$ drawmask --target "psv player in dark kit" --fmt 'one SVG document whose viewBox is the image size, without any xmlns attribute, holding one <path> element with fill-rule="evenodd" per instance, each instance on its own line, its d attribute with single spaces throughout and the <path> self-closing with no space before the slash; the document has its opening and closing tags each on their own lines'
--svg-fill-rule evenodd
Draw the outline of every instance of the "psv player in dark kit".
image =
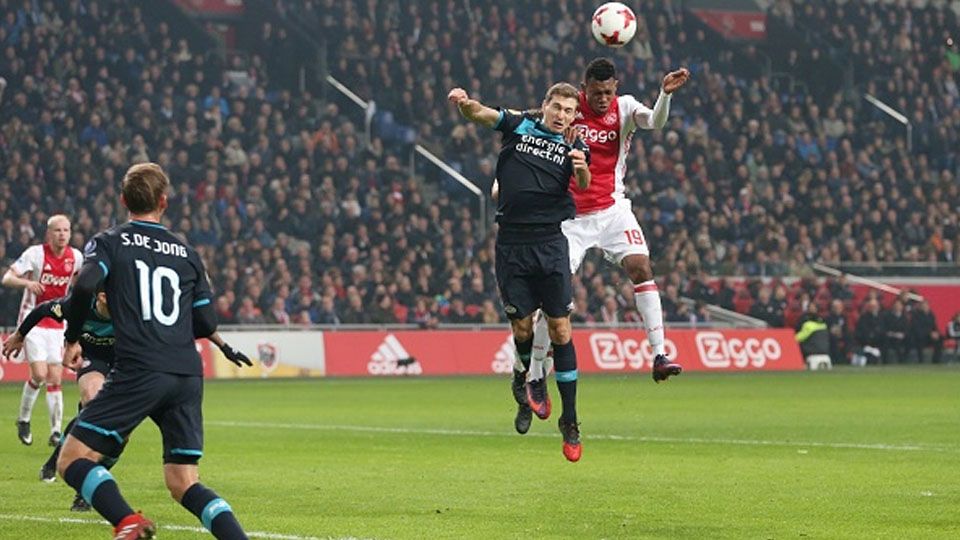
<svg viewBox="0 0 960 540">
<path fill-rule="evenodd" d="M 547 316 L 549 332 L 554 351 L 556 377 L 563 409 L 558 425 L 564 439 L 563 452 L 569 461 L 578 461 L 582 451 L 576 412 L 577 368 L 569 318 L 572 305 L 571 280 L 568 243 L 561 231 L 560 223 L 575 216 L 575 207 L 569 191 L 570 177 L 574 175 L 581 190 L 590 186 L 587 147 L 578 139 L 571 144 L 564 139 L 564 132 L 570 127 L 577 109 L 577 89 L 566 83 L 557 83 L 548 90 L 542 105 L 542 118 L 490 108 L 470 98 L 462 88 L 450 90 L 448 99 L 455 104 L 466 119 L 502 132 L 503 140 L 496 171 L 500 183 L 496 219 L 499 225 L 496 247 L 496 271 L 499 290 L 505 311 L 510 320 L 517 353 L 512 387 L 518 410 L 515 426 L 518 432 L 525 433 L 529 428 L 531 416 L 524 387 L 530 363 L 534 311 L 541 308 Z"/>
<path fill-rule="evenodd" d="M 102 387 L 115 362 L 114 348 L 115 338 L 112 320 L 110 316 L 105 293 L 101 290 L 96 294 L 96 299 L 89 308 L 80 339 L 82 358 L 80 369 L 76 373 L 80 394 L 79 410 L 93 399 Z M 69 295 L 41 303 L 26 316 L 17 329 L 3 344 L 1 353 L 5 358 L 15 355 L 24 347 L 26 338 L 38 323 L 46 318 L 62 323 L 73 299 Z M 207 338 L 219 347 L 225 357 L 240 367 L 253 364 L 243 353 L 232 348 L 215 333 Z M 56 477 L 56 466 L 62 446 L 62 440 L 41 468 L 40 477 L 42 481 L 53 482 Z M 91 508 L 80 492 L 77 492 L 71 507 L 71 511 L 87 511 Z M 109 470 L 115 464 L 119 456 L 104 456 L 99 463 Z M 77 421 L 75 417 L 67 425 L 63 433 L 69 433 Z"/>
<path fill-rule="evenodd" d="M 199 482 L 198 461 L 203 454 L 202 397 L 203 392 L 202 365 L 193 336 L 206 337 L 216 332 L 216 319 L 211 303 L 211 291 L 200 256 L 159 223 L 167 205 L 168 178 L 157 164 L 148 163 L 133 165 L 126 173 L 121 186 L 121 203 L 130 211 L 130 221 L 97 235 L 85 248 L 85 262 L 79 274 L 68 313 L 64 364 L 76 370 L 80 362 L 80 337 L 88 309 L 99 284 L 103 283 L 114 325 L 116 366 L 99 394 L 80 414 L 62 449 L 57 468 L 63 478 L 115 527 L 115 540 L 154 538 L 155 524 L 128 506 L 111 474 L 97 463 L 102 455 L 116 455 L 132 431 L 148 416 L 159 426 L 163 441 L 164 478 L 172 497 L 200 519 L 217 539 L 247 539 L 227 502 Z"/>
</svg>

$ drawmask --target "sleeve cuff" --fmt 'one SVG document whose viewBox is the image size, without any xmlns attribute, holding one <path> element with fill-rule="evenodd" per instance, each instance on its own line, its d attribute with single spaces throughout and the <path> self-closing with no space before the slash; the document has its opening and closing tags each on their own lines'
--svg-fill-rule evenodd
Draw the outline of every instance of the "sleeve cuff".
<svg viewBox="0 0 960 540">
<path fill-rule="evenodd" d="M 497 120 L 493 126 L 493 129 L 499 129 L 500 126 L 505 116 L 505 111 L 501 109 L 499 112 L 499 115 Z"/>
</svg>

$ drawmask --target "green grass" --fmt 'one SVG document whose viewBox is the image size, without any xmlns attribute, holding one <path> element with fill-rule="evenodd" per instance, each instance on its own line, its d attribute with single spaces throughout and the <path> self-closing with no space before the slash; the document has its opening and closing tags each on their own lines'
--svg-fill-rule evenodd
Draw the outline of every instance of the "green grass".
<svg viewBox="0 0 960 540">
<path fill-rule="evenodd" d="M 646 377 L 587 376 L 581 380 L 579 401 L 585 455 L 577 465 L 564 461 L 554 419 L 536 423 L 523 438 L 512 431 L 513 410 L 505 378 L 211 382 L 205 391 L 206 455 L 202 462 L 203 480 L 227 499 L 247 529 L 279 535 L 380 538 L 960 538 L 960 369 L 952 367 L 839 370 L 832 373 L 686 374 L 668 384 L 655 385 Z M 16 441 L 13 422 L 20 386 L 0 385 L 0 410 L 10 419 L 0 440 L 0 538 L 107 539 L 108 527 L 91 523 L 58 523 L 57 517 L 95 519 L 66 511 L 73 497 L 61 480 L 51 486 L 38 481 L 37 472 L 49 449 L 44 446 L 23 447 Z M 148 421 L 136 433 L 114 473 L 131 504 L 162 524 L 160 539 L 202 538 L 199 532 L 162 528 L 166 526 L 197 527 L 197 521 L 168 498 L 162 482 L 159 431 Z M 42 397 L 34 414 L 35 438 L 44 439 L 46 413 Z M 560 411 L 556 390 L 551 387 L 556 414 Z M 68 389 L 68 404 L 76 398 L 75 388 Z M 26 515 L 46 521 L 24 521 Z"/>
</svg>

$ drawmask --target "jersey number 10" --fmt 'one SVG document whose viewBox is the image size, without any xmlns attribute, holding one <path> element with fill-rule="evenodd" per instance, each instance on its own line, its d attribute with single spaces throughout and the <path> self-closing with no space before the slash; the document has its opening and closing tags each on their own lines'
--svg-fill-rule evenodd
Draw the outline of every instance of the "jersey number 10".
<svg viewBox="0 0 960 540">
<path fill-rule="evenodd" d="M 181 294 L 179 276 L 173 269 L 161 265 L 152 271 L 144 261 L 135 259 L 135 264 L 139 277 L 139 286 L 142 320 L 147 321 L 154 320 L 166 326 L 172 326 L 179 319 L 180 311 L 179 301 Z M 168 281 L 173 291 L 172 308 L 170 313 L 163 313 L 163 280 Z"/>
</svg>

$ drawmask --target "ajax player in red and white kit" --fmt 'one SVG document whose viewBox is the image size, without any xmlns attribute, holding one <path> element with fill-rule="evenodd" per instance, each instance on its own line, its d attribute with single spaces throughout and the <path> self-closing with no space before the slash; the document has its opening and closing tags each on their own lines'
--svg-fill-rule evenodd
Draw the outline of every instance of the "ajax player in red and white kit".
<svg viewBox="0 0 960 540">
<path fill-rule="evenodd" d="M 7 287 L 24 289 L 18 320 L 18 324 L 39 303 L 65 296 L 73 278 L 82 265 L 83 257 L 80 251 L 68 246 L 71 235 L 71 222 L 65 215 L 54 215 L 47 220 L 46 243 L 27 248 L 3 275 L 2 284 Z M 42 384 L 46 384 L 46 399 L 50 416 L 51 432 L 49 443 L 53 446 L 57 445 L 61 436 L 63 409 L 61 386 L 62 376 L 62 354 L 64 339 L 64 323 L 47 318 L 41 320 L 25 340 L 25 355 L 30 367 L 30 379 L 24 385 L 17 424 L 19 440 L 26 445 L 32 444 L 30 425 L 32 410 Z"/>
<path fill-rule="evenodd" d="M 626 162 L 632 138 L 637 129 L 661 129 L 668 120 L 671 94 L 686 83 L 690 75 L 686 68 L 665 75 L 658 99 L 651 110 L 629 95 L 617 95 L 618 80 L 614 63 L 606 58 L 597 58 L 588 64 L 581 87 L 579 110 L 572 126 L 589 147 L 591 155 L 590 169 L 593 180 L 585 191 L 571 184 L 571 190 L 576 206 L 576 218 L 563 222 L 562 229 L 568 240 L 572 274 L 576 273 L 588 249 L 595 247 L 602 249 L 607 259 L 623 267 L 633 282 L 637 309 L 641 316 L 654 357 L 653 378 L 657 383 L 681 372 L 681 366 L 670 361 L 665 354 L 662 310 L 658 288 L 653 278 L 648 247 L 642 230 L 624 193 Z M 539 317 L 535 327 L 530 376 L 527 391 L 531 408 L 541 419 L 550 416 L 550 402 L 543 379 L 545 374 L 544 363 L 548 355 L 549 338 L 544 317 Z"/>
</svg>

